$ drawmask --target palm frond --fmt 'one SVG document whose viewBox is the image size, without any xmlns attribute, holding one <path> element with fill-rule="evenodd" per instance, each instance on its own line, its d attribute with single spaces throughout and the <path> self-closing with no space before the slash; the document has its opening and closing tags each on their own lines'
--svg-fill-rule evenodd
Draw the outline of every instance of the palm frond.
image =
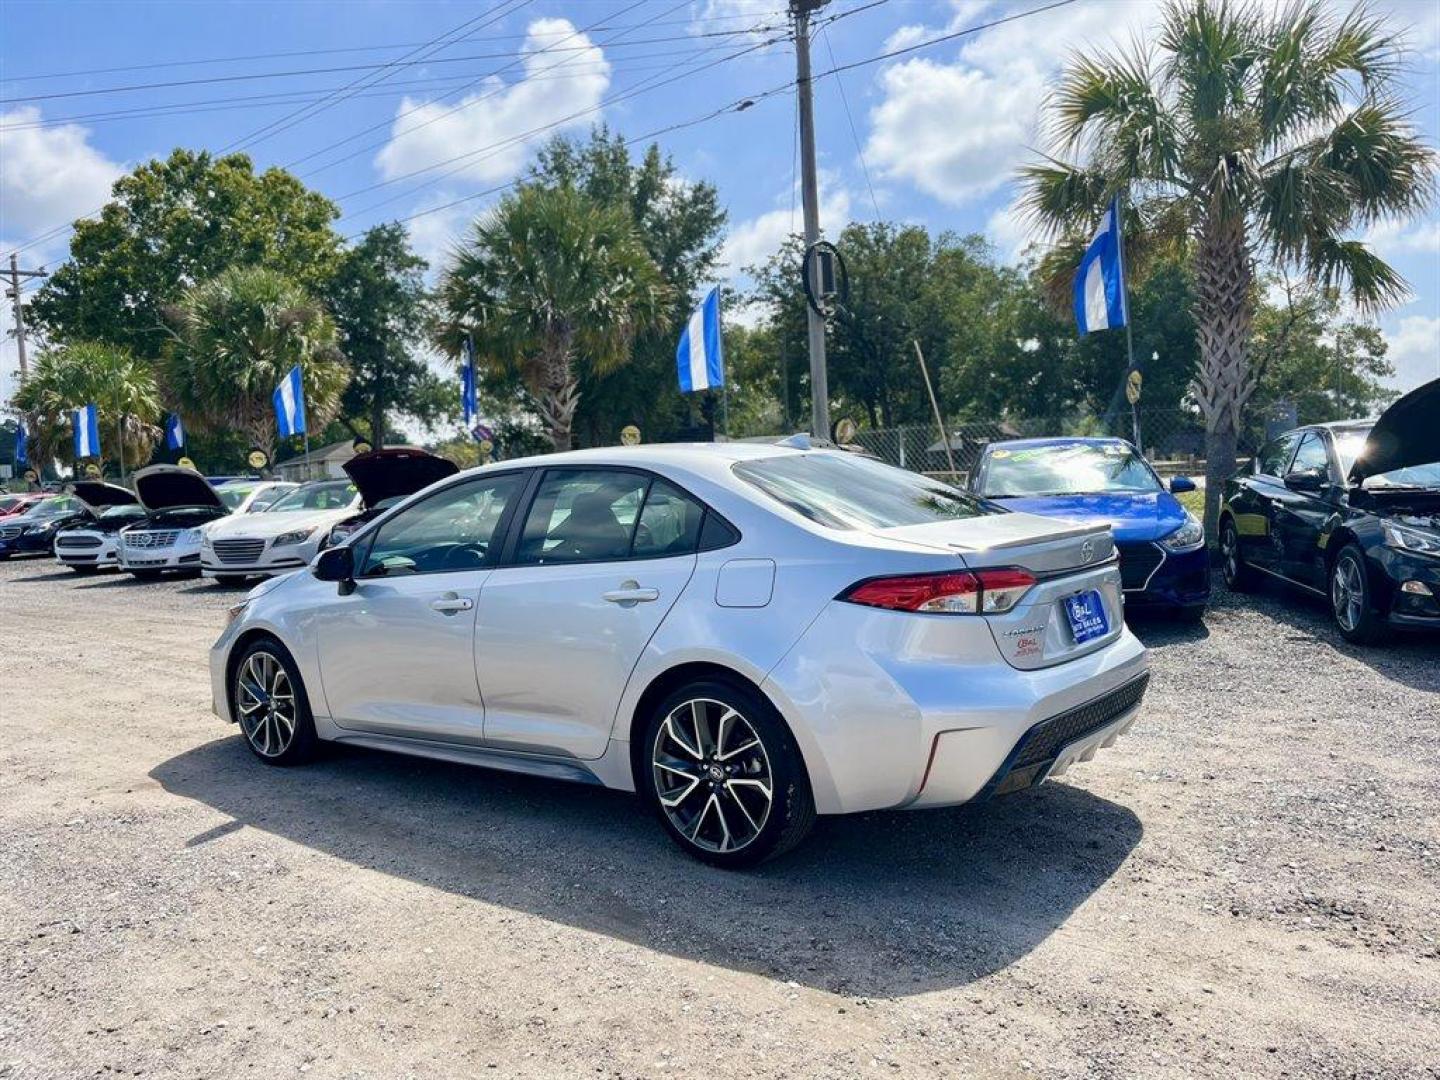
<svg viewBox="0 0 1440 1080">
<path fill-rule="evenodd" d="M 1370 312 L 1397 304 L 1408 295 L 1408 287 L 1404 278 L 1360 241 L 1328 237 L 1314 241 L 1307 250 L 1304 267 L 1311 277 L 1325 288 L 1345 289 L 1363 311 Z"/>
</svg>

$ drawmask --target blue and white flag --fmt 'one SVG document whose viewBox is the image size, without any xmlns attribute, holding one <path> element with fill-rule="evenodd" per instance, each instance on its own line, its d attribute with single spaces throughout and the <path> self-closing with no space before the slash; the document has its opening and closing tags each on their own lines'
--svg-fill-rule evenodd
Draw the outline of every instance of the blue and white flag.
<svg viewBox="0 0 1440 1080">
<path fill-rule="evenodd" d="M 680 390 L 685 393 L 721 387 L 724 383 L 724 370 L 718 285 L 708 293 L 703 301 L 692 313 L 677 347 L 676 358 Z"/>
<path fill-rule="evenodd" d="M 15 466 L 20 467 L 26 465 L 28 461 L 27 445 L 28 441 L 28 433 L 23 419 L 18 421 L 15 439 L 14 456 Z"/>
<path fill-rule="evenodd" d="M 461 390 L 463 422 L 465 428 L 468 432 L 475 426 L 478 415 L 474 346 L 472 337 L 467 333 L 462 344 Z"/>
<path fill-rule="evenodd" d="M 93 403 L 73 410 L 72 418 L 75 458 L 98 457 L 100 453 L 100 443 L 97 407 Z"/>
<path fill-rule="evenodd" d="M 1098 231 L 1081 260 L 1074 282 L 1074 310 L 1080 334 L 1084 335 L 1094 331 L 1124 327 L 1128 320 L 1122 239 L 1117 198 L 1112 200 Z"/>
<path fill-rule="evenodd" d="M 295 365 L 274 391 L 273 398 L 279 435 L 285 437 L 306 433 L 306 419 L 301 366 Z"/>
<path fill-rule="evenodd" d="M 170 413 L 167 419 L 165 427 L 165 434 L 167 447 L 172 450 L 178 450 L 183 449 L 185 442 L 185 433 L 181 419 L 178 413 Z"/>
</svg>

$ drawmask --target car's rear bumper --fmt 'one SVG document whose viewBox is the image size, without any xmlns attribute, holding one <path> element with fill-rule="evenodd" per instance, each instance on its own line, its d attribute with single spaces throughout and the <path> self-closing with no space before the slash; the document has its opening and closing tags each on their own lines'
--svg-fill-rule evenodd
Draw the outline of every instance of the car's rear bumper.
<svg viewBox="0 0 1440 1080">
<path fill-rule="evenodd" d="M 1134 720 L 1140 703 L 1113 697 L 1147 675 L 1148 662 L 1144 648 L 1127 629 L 1101 649 L 1037 670 L 1018 670 L 1004 661 L 984 619 L 875 612 L 833 602 L 770 674 L 763 686 L 788 720 L 805 759 L 820 813 L 844 813 L 886 808 L 954 805 L 992 794 L 1019 763 L 1023 742 L 1037 739 L 1036 728 L 1099 702 L 1110 702 L 1115 710 L 1099 712 L 1090 724 L 1067 729 L 1069 740 L 1048 740 L 1045 757 L 1023 763 L 1036 783 L 1110 742 Z"/>
</svg>

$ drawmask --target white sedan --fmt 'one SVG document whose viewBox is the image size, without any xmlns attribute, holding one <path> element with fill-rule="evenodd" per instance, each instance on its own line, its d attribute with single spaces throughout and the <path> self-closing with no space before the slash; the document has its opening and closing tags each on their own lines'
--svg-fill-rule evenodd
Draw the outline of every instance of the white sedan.
<svg viewBox="0 0 1440 1080">
<path fill-rule="evenodd" d="M 203 576 L 226 582 L 238 582 L 247 577 L 283 574 L 306 565 L 322 545 L 332 526 L 356 513 L 361 506 L 359 492 L 349 480 L 328 480 L 308 483 L 291 490 L 262 512 L 233 516 L 204 530 L 199 562 Z"/>
<path fill-rule="evenodd" d="M 508 462 L 457 474 L 409 498 L 298 573 L 256 587 L 240 605 L 210 653 L 214 708 L 269 765 L 300 764 L 326 740 L 638 791 L 680 847 L 719 866 L 749 865 L 799 842 L 819 814 L 963 804 L 1037 784 L 1114 742 L 1136 717 L 1149 678 L 1146 651 L 1124 626 L 1119 572 L 1109 529 L 1011 512 L 919 475 L 797 441 L 792 445 L 655 446 L 582 451 Z"/>
</svg>

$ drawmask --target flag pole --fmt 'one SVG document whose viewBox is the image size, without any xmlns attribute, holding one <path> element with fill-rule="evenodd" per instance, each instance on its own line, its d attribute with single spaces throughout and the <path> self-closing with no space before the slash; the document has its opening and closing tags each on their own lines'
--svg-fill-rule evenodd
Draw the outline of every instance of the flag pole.
<svg viewBox="0 0 1440 1080">
<path fill-rule="evenodd" d="M 1124 245 L 1125 235 L 1123 225 L 1123 213 L 1128 193 L 1128 187 L 1117 198 L 1116 222 L 1117 238 L 1117 257 L 1120 265 L 1122 289 L 1122 302 L 1124 306 L 1127 356 L 1127 374 L 1135 369 L 1133 350 L 1133 341 L 1128 293 L 1128 275 L 1125 258 Z M 1132 420 L 1132 434 L 1136 450 L 1143 456 L 1143 450 L 1138 410 L 1138 402 L 1131 402 Z"/>
<path fill-rule="evenodd" d="M 717 287 L 717 331 L 721 344 L 720 348 L 722 399 L 722 423 L 727 441 L 730 437 L 728 414 L 728 374 L 723 343 L 723 314 L 720 309 L 721 295 Z"/>
</svg>

